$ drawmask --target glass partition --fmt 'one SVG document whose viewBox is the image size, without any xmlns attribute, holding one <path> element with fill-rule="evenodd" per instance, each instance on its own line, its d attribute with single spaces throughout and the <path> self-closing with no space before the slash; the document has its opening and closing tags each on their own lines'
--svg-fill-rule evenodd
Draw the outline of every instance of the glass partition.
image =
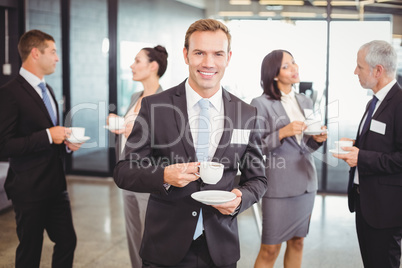
<svg viewBox="0 0 402 268">
<path fill-rule="evenodd" d="M 71 0 L 70 19 L 70 38 L 71 108 L 66 117 L 66 124 L 76 127 L 85 127 L 85 136 L 90 137 L 88 141 L 82 145 L 81 149 L 74 153 L 72 157 L 72 169 L 76 172 L 80 170 L 86 171 L 109 172 L 108 151 L 108 143 L 104 127 L 108 110 L 109 83 L 108 78 L 108 51 L 109 47 L 108 38 L 108 23 L 107 0 Z"/>
<path fill-rule="evenodd" d="M 55 40 L 58 55 L 60 60 L 57 64 L 55 72 L 50 75 L 45 77 L 46 82 L 51 86 L 54 91 L 56 98 L 59 110 L 60 124 L 63 125 L 63 104 L 62 71 L 62 65 L 61 63 L 62 51 L 61 22 L 60 1 L 58 0 L 26 0 L 27 7 L 26 26 L 26 30 L 38 29 L 51 35 Z"/>
<path fill-rule="evenodd" d="M 328 149 L 332 149 L 335 141 L 343 137 L 355 139 L 357 132 L 357 128 L 364 113 L 367 102 L 372 98 L 372 90 L 367 90 L 362 88 L 354 72 L 356 64 L 357 53 L 361 45 L 375 39 L 384 40 L 390 43 L 392 38 L 391 31 L 392 26 L 390 21 L 336 21 L 331 23 L 330 44 L 329 78 L 328 111 L 329 128 Z M 347 188 L 349 166 L 343 161 L 333 157 L 328 153 L 327 165 L 328 163 L 328 179 L 327 190 L 338 192 L 346 192 Z"/>
</svg>

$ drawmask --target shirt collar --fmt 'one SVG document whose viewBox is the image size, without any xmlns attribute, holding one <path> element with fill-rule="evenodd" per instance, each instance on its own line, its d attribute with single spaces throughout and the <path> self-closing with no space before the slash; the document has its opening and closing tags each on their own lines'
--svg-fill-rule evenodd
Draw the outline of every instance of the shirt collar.
<svg viewBox="0 0 402 268">
<path fill-rule="evenodd" d="M 292 99 L 295 99 L 295 93 L 293 89 L 287 94 L 285 93 L 281 91 L 280 90 L 281 94 L 281 97 Z"/>
<path fill-rule="evenodd" d="M 396 83 L 396 79 L 393 79 L 393 80 L 377 92 L 375 95 L 381 103 L 382 100 L 383 102 L 383 100 L 388 93 L 394 85 Z"/>
<path fill-rule="evenodd" d="M 43 82 L 46 84 L 44 77 L 42 80 L 40 79 L 36 76 L 27 70 L 22 67 L 21 66 L 19 73 L 30 85 L 34 88 L 38 87 L 39 83 Z"/>
<path fill-rule="evenodd" d="M 189 84 L 188 80 L 187 78 L 185 85 L 186 94 L 187 106 L 188 108 L 192 108 L 196 105 L 197 105 L 199 100 L 203 98 L 197 93 L 197 92 L 193 90 Z M 212 97 L 208 98 L 208 99 L 214 108 L 219 112 L 221 111 L 223 104 L 222 92 L 222 88 L 220 85 L 219 89 Z"/>
</svg>

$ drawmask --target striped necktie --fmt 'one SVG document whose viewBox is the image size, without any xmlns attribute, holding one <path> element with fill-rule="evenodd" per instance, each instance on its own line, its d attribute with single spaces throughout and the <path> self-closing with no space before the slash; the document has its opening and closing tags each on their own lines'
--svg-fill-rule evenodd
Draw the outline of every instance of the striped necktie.
<svg viewBox="0 0 402 268">
<path fill-rule="evenodd" d="M 52 107 L 51 102 L 49 96 L 47 92 L 47 89 L 45 83 L 41 82 L 38 86 L 41 88 L 43 99 L 43 101 L 46 107 L 51 119 L 53 123 L 53 125 L 56 125 L 57 123 L 57 118 L 55 113 Z"/>
<path fill-rule="evenodd" d="M 363 126 L 362 130 L 360 134 L 360 136 L 364 134 L 368 129 L 369 128 L 373 113 L 375 109 L 378 99 L 374 94 L 371 102 L 372 103 L 370 103 L 366 119 Z"/>
<path fill-rule="evenodd" d="M 201 162 L 204 161 L 208 161 L 209 140 L 210 128 L 209 104 L 210 103 L 208 99 L 201 99 L 199 102 L 200 110 L 198 126 L 198 132 L 196 148 L 196 152 L 197 160 Z M 202 209 L 201 207 L 195 231 L 193 238 L 195 240 L 202 234 L 203 230 L 203 220 Z"/>
</svg>

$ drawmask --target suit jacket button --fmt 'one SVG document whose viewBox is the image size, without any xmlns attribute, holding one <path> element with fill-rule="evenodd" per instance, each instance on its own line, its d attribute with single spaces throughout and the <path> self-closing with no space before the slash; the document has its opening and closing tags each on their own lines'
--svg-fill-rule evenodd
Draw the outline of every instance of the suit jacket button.
<svg viewBox="0 0 402 268">
<path fill-rule="evenodd" d="M 192 216 L 195 216 L 193 217 L 197 216 L 197 212 L 195 211 L 193 211 L 192 214 Z"/>
</svg>

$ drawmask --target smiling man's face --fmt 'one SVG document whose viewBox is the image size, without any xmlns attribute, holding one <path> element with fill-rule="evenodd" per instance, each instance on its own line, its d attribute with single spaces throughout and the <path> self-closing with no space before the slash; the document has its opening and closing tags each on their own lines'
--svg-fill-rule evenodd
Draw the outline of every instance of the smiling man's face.
<svg viewBox="0 0 402 268">
<path fill-rule="evenodd" d="M 220 82 L 229 63 L 231 56 L 231 52 L 228 52 L 228 40 L 226 34 L 221 30 L 213 32 L 211 31 L 196 31 L 190 36 L 189 43 L 189 49 L 184 48 L 183 52 L 186 64 L 189 66 L 189 84 L 198 94 L 205 98 L 209 98 L 219 90 Z"/>
</svg>

